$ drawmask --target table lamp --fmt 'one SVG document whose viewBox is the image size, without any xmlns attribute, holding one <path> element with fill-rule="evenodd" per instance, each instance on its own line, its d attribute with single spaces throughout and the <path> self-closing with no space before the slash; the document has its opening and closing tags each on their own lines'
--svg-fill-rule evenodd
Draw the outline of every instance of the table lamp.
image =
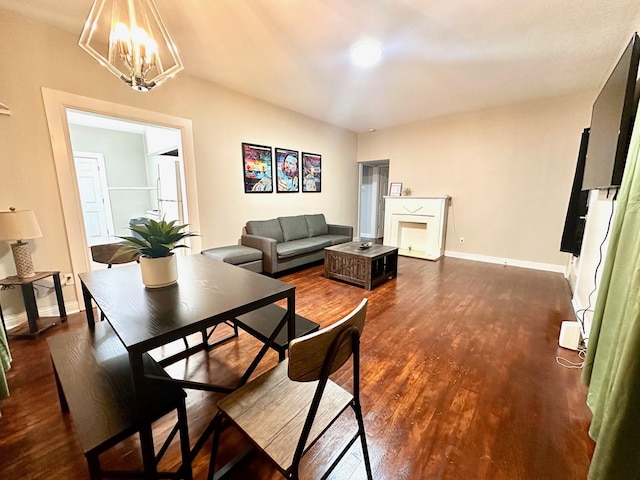
<svg viewBox="0 0 640 480">
<path fill-rule="evenodd" d="M 4 211 L 0 212 L 0 240 L 5 241 L 10 241 L 17 240 L 11 246 L 18 278 L 27 278 L 35 275 L 29 245 L 25 240 L 42 237 L 42 234 L 34 213 L 32 210 L 17 210 L 11 206 L 9 211 Z"/>
</svg>

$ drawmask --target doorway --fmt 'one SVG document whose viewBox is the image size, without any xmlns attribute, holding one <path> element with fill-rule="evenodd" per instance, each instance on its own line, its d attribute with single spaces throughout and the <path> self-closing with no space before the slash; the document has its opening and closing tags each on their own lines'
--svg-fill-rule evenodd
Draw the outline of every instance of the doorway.
<svg viewBox="0 0 640 480">
<path fill-rule="evenodd" d="M 359 228 L 359 235 L 361 240 L 382 240 L 384 232 L 384 196 L 387 195 L 389 174 L 389 160 L 359 162 L 359 165 Z"/>
<path fill-rule="evenodd" d="M 125 121 L 114 117 L 67 109 L 67 119 L 71 144 L 74 154 L 76 179 L 82 206 L 85 233 L 88 247 L 99 244 L 120 242 L 120 237 L 132 235 L 128 227 L 147 223 L 148 219 L 174 221 L 184 224 L 187 216 L 183 208 L 187 204 L 181 182 L 184 172 L 181 150 L 180 130 L 136 122 Z"/>
<path fill-rule="evenodd" d="M 200 231 L 199 213 L 195 169 L 195 159 L 192 120 L 69 93 L 42 87 L 42 94 L 54 158 L 71 264 L 71 272 L 75 278 L 77 274 L 91 270 L 91 258 L 86 238 L 79 191 L 75 175 L 75 168 L 67 118 L 67 109 L 113 117 L 126 122 L 154 125 L 159 128 L 173 128 L 180 132 L 181 143 L 179 147 L 183 160 L 183 176 L 180 180 L 186 201 L 184 208 L 185 220 L 193 231 Z M 199 253 L 201 249 L 201 237 L 190 237 L 190 253 Z M 76 296 L 78 300 L 83 298 L 80 282 L 75 281 Z"/>
</svg>

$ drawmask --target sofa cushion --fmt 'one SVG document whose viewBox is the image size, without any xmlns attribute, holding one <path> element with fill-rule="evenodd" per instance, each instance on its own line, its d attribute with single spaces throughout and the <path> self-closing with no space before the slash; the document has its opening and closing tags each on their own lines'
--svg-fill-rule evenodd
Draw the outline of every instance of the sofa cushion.
<svg viewBox="0 0 640 480">
<path fill-rule="evenodd" d="M 298 216 L 278 217 L 279 222 L 282 230 L 285 242 L 309 237 L 309 234 L 306 221 L 303 215 Z"/>
<path fill-rule="evenodd" d="M 312 238 L 299 239 L 287 242 L 276 244 L 276 250 L 278 258 L 288 258 L 324 249 L 326 247 L 331 246 L 331 240 L 323 237 L 310 237 Z"/>
<path fill-rule="evenodd" d="M 343 243 L 351 242 L 352 238 L 348 236 L 335 234 L 326 234 L 328 235 L 317 236 L 319 237 L 313 237 L 329 242 L 330 244 L 331 245 L 335 245 Z"/>
<path fill-rule="evenodd" d="M 247 221 L 246 228 L 248 234 L 275 239 L 278 242 L 283 242 L 284 238 L 282 230 L 278 219 L 269 219 L 271 220 L 255 221 Z"/>
<path fill-rule="evenodd" d="M 307 225 L 309 233 L 309 237 L 328 234 L 328 227 L 325 219 L 324 214 L 315 214 L 311 215 L 305 215 L 305 218 Z"/>
</svg>

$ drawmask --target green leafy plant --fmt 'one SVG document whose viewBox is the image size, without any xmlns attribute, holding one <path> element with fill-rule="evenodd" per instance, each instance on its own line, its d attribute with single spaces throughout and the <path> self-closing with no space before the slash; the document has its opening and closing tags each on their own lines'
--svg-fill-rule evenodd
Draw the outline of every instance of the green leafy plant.
<svg viewBox="0 0 640 480">
<path fill-rule="evenodd" d="M 190 232 L 183 230 L 189 225 L 177 225 L 175 220 L 167 222 L 164 219 L 159 222 L 149 218 L 145 225 L 133 225 L 129 227 L 131 231 L 138 234 L 141 238 L 130 236 L 126 236 L 118 237 L 123 240 L 122 245 L 114 255 L 114 258 L 126 254 L 136 254 L 152 258 L 166 257 L 172 254 L 172 250 L 179 248 L 189 248 L 185 244 L 176 244 L 188 237 L 196 236 L 199 234 Z"/>
</svg>

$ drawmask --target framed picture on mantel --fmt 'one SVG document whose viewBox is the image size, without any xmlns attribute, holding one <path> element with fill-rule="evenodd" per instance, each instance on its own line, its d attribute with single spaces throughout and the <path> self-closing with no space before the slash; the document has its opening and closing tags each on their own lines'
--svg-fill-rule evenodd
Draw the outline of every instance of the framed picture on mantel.
<svg viewBox="0 0 640 480">
<path fill-rule="evenodd" d="M 404 184 L 397 182 L 393 182 L 390 184 L 389 195 L 390 196 L 401 196 L 402 190 L 402 185 Z"/>
</svg>

